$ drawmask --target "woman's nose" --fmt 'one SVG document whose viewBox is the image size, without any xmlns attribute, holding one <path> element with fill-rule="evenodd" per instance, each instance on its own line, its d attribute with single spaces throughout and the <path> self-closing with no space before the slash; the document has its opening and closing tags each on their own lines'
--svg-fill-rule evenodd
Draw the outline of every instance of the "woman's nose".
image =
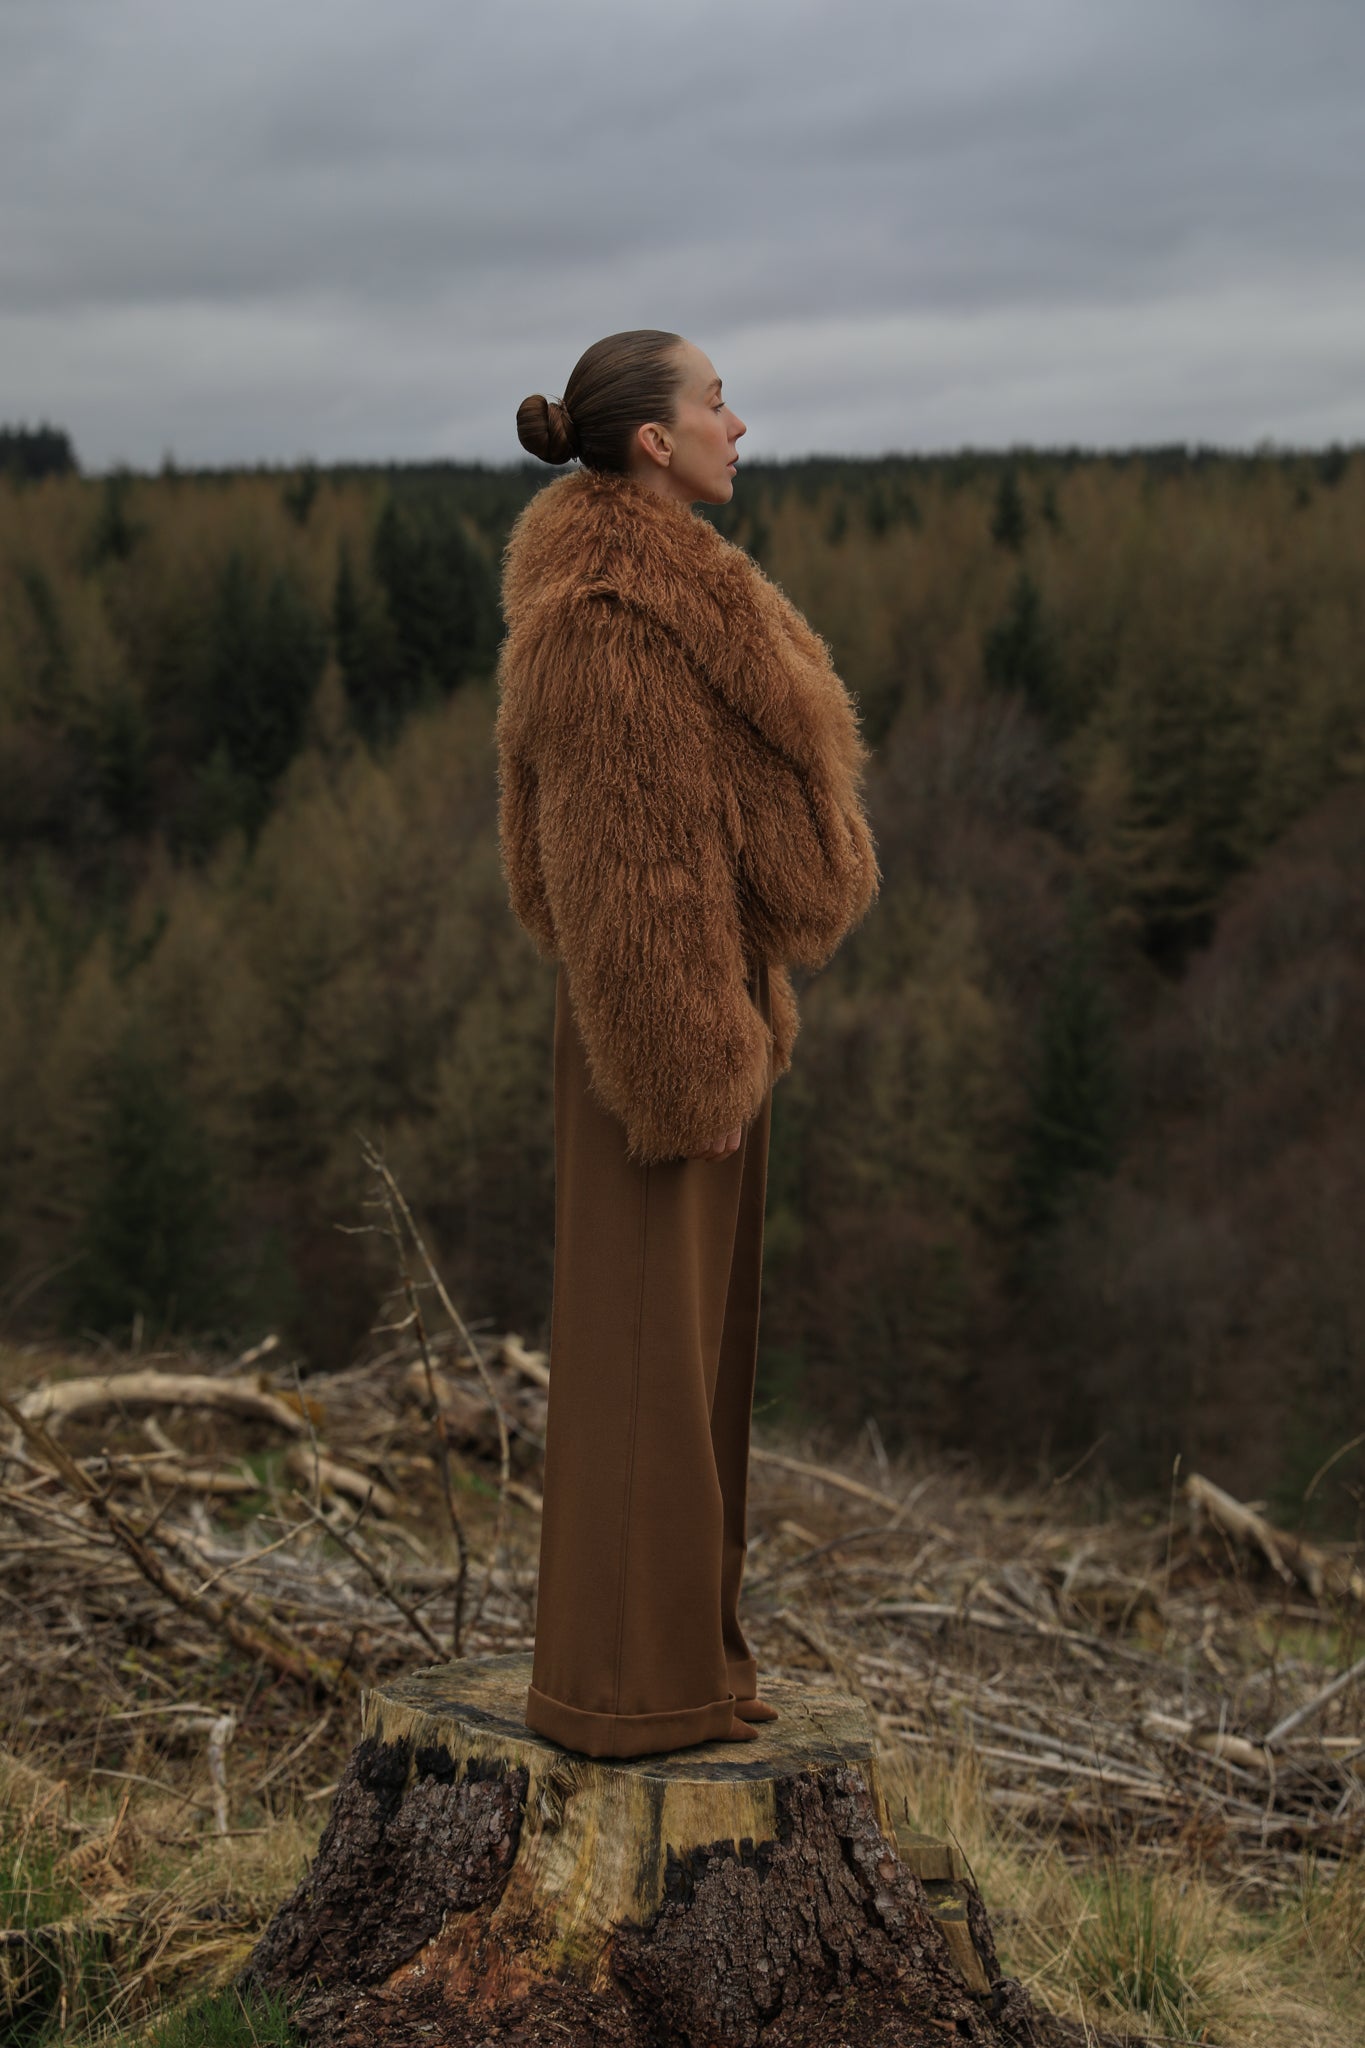
<svg viewBox="0 0 1365 2048">
<path fill-rule="evenodd" d="M 734 425 L 732 429 L 732 437 L 736 441 L 746 433 L 747 429 L 746 424 L 736 415 L 734 415 Z"/>
</svg>

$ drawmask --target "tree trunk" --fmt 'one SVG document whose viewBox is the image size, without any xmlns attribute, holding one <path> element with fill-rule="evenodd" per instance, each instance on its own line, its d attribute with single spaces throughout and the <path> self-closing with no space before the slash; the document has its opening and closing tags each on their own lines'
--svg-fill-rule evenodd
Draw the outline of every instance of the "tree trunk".
<svg viewBox="0 0 1365 2048">
<path fill-rule="evenodd" d="M 867 1708 L 847 1695 L 770 1680 L 763 1691 L 780 1713 L 751 1743 L 712 1743 L 633 1760 L 589 1759 L 537 1736 L 522 1721 L 531 1659 L 516 1654 L 432 1667 L 364 1695 L 362 1729 L 311 1870 L 265 1931 L 248 1967 L 248 1980 L 288 1992 L 304 2038 L 327 2048 L 427 2042 L 439 2048 L 484 2048 L 491 2042 L 557 2043 L 557 2048 L 730 2048 L 941 2047 L 946 2040 L 1016 2048 L 1042 2039 L 1023 1988 L 999 1974 L 984 1907 L 945 1845 L 894 1827 L 881 1786 Z"/>
</svg>

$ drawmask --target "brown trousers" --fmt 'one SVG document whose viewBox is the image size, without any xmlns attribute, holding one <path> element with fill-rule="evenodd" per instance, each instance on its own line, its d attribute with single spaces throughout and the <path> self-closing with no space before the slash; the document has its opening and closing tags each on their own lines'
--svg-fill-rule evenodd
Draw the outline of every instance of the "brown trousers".
<svg viewBox="0 0 1365 2048">
<path fill-rule="evenodd" d="M 729 1733 L 733 1700 L 755 1695 L 757 1670 L 737 1616 L 746 1541 L 747 1471 L 758 1327 L 771 1087 L 736 1152 L 719 1161 L 681 1158 L 640 1167 L 626 1157 L 623 1126 L 593 1096 L 561 964 L 555 1010 L 555 1255 L 550 1346 L 550 1379 L 536 1637 L 525 1722 L 561 1745 L 590 1755 L 623 1757 L 690 1746 Z M 760 963 L 750 986 L 755 1005 L 770 1022 L 768 967 Z"/>
</svg>

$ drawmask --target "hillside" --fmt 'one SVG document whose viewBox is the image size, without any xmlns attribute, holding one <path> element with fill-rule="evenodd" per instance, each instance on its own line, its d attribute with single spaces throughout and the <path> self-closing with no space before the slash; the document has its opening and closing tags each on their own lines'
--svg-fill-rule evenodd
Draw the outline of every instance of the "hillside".
<svg viewBox="0 0 1365 2048">
<path fill-rule="evenodd" d="M 1308 1483 L 1358 1429 L 1364 1305 L 1353 1225 L 1363 1158 L 1360 783 L 1365 761 L 1365 457 L 1162 449 L 753 467 L 721 519 L 815 619 L 856 694 L 876 754 L 869 795 L 886 882 L 872 917 L 802 994 L 803 1036 L 775 1097 L 762 1365 L 765 1414 L 850 1437 L 871 1418 L 891 1453 L 969 1452 L 1003 1480 L 1044 1480 L 1082 1458 L 1101 1483 L 1163 1488 L 1175 1459 L 1330 1531 L 1356 1527 L 1360 1446 Z M 535 473 L 436 468 L 0 480 L 0 1304 L 11 1335 L 195 1336 L 228 1347 L 280 1328 L 310 1371 L 343 1366 L 373 1323 L 383 1277 L 353 1237 L 364 1186 L 357 1132 L 385 1143 L 470 1314 L 544 1340 L 551 1260 L 550 972 L 512 921 L 496 860 L 492 727 L 498 550 Z"/>
</svg>

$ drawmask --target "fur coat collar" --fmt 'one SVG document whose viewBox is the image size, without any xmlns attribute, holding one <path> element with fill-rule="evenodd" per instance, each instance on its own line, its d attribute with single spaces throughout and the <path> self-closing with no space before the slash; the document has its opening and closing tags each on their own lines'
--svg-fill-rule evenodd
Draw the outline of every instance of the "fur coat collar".
<svg viewBox="0 0 1365 2048">
<path fill-rule="evenodd" d="M 509 628 L 532 607 L 607 596 L 650 617 L 676 643 L 725 705 L 788 759 L 808 771 L 836 767 L 852 779 L 861 774 L 867 755 L 844 686 L 834 671 L 826 644 L 744 551 L 723 537 L 708 519 L 627 479 L 584 470 L 572 472 L 546 486 L 522 513 L 504 563 L 503 603 Z"/>
<path fill-rule="evenodd" d="M 767 1086 L 788 1067 L 799 1021 L 788 966 L 821 966 L 872 902 L 880 878 L 858 787 L 867 755 L 851 702 L 822 641 L 759 568 L 703 518 L 627 479 L 576 470 L 543 488 L 518 518 L 505 553 L 497 725 L 500 845 L 512 909 L 543 953 L 562 962 L 594 1085 L 604 1105 L 624 1123 L 629 1156 L 641 1162 L 690 1156 L 756 1114 Z M 771 1018 L 760 1016 L 752 997 L 757 964 L 768 963 Z"/>
</svg>

